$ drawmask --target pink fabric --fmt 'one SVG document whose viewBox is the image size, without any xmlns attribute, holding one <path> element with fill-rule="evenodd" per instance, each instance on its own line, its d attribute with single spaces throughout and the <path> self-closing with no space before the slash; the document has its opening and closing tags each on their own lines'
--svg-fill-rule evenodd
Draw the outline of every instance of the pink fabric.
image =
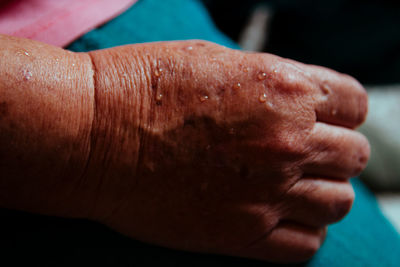
<svg viewBox="0 0 400 267">
<path fill-rule="evenodd" d="M 80 36 L 121 13 L 138 0 L 14 0 L 2 5 L 0 9 L 0 33 L 19 37 L 23 37 L 40 41 L 57 46 L 65 46 Z"/>
</svg>

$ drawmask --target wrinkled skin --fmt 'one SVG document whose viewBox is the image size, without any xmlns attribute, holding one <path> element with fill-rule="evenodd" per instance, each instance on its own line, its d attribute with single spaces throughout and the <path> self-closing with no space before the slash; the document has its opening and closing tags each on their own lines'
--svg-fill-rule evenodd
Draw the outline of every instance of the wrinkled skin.
<svg viewBox="0 0 400 267">
<path fill-rule="evenodd" d="M 365 167 L 369 154 L 368 142 L 362 135 L 352 130 L 364 121 L 367 110 L 367 96 L 361 85 L 351 77 L 319 67 L 306 65 L 267 54 L 248 53 L 232 50 L 210 43 L 199 41 L 140 44 L 87 53 L 74 53 L 29 40 L 0 35 L 0 57 L 5 64 L 0 65 L 0 207 L 44 214 L 95 220 L 135 239 L 172 248 L 245 257 L 278 262 L 296 262 L 308 259 L 318 250 L 324 238 L 326 226 L 341 219 L 350 209 L 355 196 L 347 178 L 357 175 Z"/>
<path fill-rule="evenodd" d="M 248 53 L 229 49 L 210 43 L 199 41 L 187 41 L 132 45 L 90 53 L 95 72 L 95 112 L 91 133 L 90 154 L 83 177 L 85 188 L 94 188 L 89 217 L 106 224 L 114 229 L 138 240 L 184 250 L 232 255 L 279 262 L 298 262 L 310 258 L 322 244 L 327 225 L 343 218 L 350 210 L 355 195 L 347 178 L 360 174 L 369 157 L 369 145 L 364 136 L 352 130 L 364 121 L 367 111 L 367 96 L 362 86 L 351 77 L 321 67 L 306 65 L 269 54 Z"/>
</svg>

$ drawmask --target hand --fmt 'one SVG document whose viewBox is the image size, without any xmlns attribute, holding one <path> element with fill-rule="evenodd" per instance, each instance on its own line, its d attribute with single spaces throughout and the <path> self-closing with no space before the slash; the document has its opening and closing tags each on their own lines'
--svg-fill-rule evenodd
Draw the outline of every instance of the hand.
<svg viewBox="0 0 400 267">
<path fill-rule="evenodd" d="M 88 175 L 95 178 L 98 185 L 96 207 L 93 211 L 94 218 L 133 238 L 173 248 L 232 255 L 281 262 L 293 262 L 306 260 L 316 252 L 323 241 L 327 225 L 343 218 L 350 210 L 355 195 L 347 178 L 360 174 L 369 157 L 369 145 L 365 137 L 352 130 L 364 121 L 367 111 L 367 95 L 362 86 L 351 77 L 320 67 L 307 65 L 268 54 L 250 53 L 232 50 L 210 43 L 198 41 L 133 45 L 91 53 L 96 72 L 96 118 L 93 132 L 95 139 Z"/>
</svg>

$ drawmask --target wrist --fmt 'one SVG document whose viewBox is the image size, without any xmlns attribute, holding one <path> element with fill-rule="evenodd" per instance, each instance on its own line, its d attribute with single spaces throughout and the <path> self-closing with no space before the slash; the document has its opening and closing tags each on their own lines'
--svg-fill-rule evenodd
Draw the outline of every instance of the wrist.
<svg viewBox="0 0 400 267">
<path fill-rule="evenodd" d="M 0 166 L 0 205 L 4 207 L 61 216 L 84 216 L 74 203 L 77 184 L 84 168 L 89 149 L 89 130 L 91 126 L 93 111 L 92 102 L 93 98 L 91 85 L 93 75 L 90 62 L 85 54 L 77 54 L 44 44 L 29 40 L 5 36 L 0 37 L 0 56 L 3 62 L 8 62 L 0 66 L 0 96 L 6 112 L 0 117 L 0 156 L 2 164 Z"/>
<path fill-rule="evenodd" d="M 136 183 L 138 166 L 140 159 L 140 150 L 143 127 L 147 127 L 148 109 L 146 102 L 148 98 L 148 85 L 147 66 L 136 53 L 134 49 L 123 50 L 127 47 L 122 47 L 105 50 L 89 52 L 94 72 L 94 94 L 95 104 L 93 124 L 91 134 L 91 149 L 85 178 L 95 191 L 93 192 L 95 201 L 89 215 L 91 219 L 102 221 L 118 207 L 128 195 L 132 193 Z"/>
</svg>

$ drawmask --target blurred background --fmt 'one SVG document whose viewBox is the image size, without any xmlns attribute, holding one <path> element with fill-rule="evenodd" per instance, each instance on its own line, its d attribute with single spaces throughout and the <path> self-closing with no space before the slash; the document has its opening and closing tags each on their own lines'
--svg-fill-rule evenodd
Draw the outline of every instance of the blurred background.
<svg viewBox="0 0 400 267">
<path fill-rule="evenodd" d="M 359 130 L 368 137 L 371 144 L 371 159 L 361 178 L 376 195 L 384 212 L 400 232 L 400 1 L 378 0 L 327 0 L 323 1 L 309 0 L 248 0 L 244 1 L 234 0 L 202 0 L 211 14 L 218 28 L 238 43 L 245 50 L 268 52 L 307 63 L 325 66 L 354 76 L 367 88 L 369 96 L 369 114 L 366 122 Z"/>
</svg>

